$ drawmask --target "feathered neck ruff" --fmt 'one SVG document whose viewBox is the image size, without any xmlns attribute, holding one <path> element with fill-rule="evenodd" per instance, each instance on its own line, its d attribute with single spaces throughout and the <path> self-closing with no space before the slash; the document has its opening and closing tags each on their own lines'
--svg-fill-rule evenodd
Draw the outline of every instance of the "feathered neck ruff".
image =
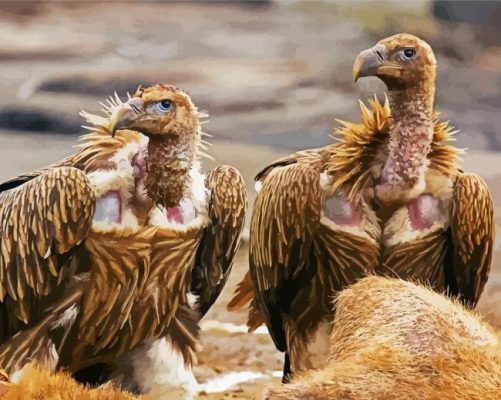
<svg viewBox="0 0 501 400">
<path fill-rule="evenodd" d="M 360 100 L 361 123 L 355 123 L 337 120 L 342 126 L 335 131 L 333 137 L 339 142 L 331 147 L 331 152 L 326 170 L 329 174 L 334 176 L 333 191 L 343 191 L 350 201 L 357 202 L 361 199 L 365 188 L 369 186 L 373 177 L 373 171 L 372 166 L 378 155 L 388 144 L 390 134 L 391 114 L 389 103 L 387 97 L 382 105 L 375 96 L 369 100 L 369 108 Z M 433 138 L 430 150 L 427 157 L 429 161 L 429 168 L 451 177 L 458 174 L 458 163 L 459 156 L 463 151 L 447 143 L 454 140 L 453 135 L 458 132 L 450 126 L 448 121 L 439 121 L 439 113 L 434 112 L 433 117 Z"/>
</svg>

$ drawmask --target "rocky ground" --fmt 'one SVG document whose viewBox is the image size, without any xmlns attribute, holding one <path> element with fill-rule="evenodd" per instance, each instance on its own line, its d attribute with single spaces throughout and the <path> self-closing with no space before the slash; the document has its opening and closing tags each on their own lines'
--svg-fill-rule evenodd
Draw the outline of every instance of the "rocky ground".
<svg viewBox="0 0 501 400">
<path fill-rule="evenodd" d="M 362 81 L 355 86 L 350 79 L 352 61 L 357 54 L 383 36 L 405 30 L 422 35 L 429 40 L 438 53 L 439 73 L 437 107 L 463 132 L 458 135 L 458 145 L 472 150 L 464 159 L 464 169 L 482 174 L 490 184 L 497 205 L 501 205 L 501 147 L 501 94 L 501 47 L 479 43 L 478 27 L 440 24 L 427 15 L 426 2 L 355 3 L 303 2 L 247 4 L 223 3 L 202 4 L 137 1 L 92 3 L 66 2 L 56 4 L 24 2 L 0 4 L 0 180 L 49 163 L 71 153 L 80 129 L 79 109 L 98 110 L 97 102 L 115 91 L 122 95 L 141 83 L 168 82 L 188 90 L 199 107 L 210 111 L 212 121 L 205 128 L 215 136 L 210 151 L 217 163 L 232 164 L 241 170 L 249 187 L 251 205 L 254 198 L 252 177 L 262 166 L 287 152 L 329 144 L 335 118 L 358 119 L 357 100 L 383 90 L 376 80 Z M 264 330 L 251 335 L 245 332 L 245 312 L 228 314 L 224 309 L 233 289 L 247 268 L 247 248 L 243 245 L 229 283 L 215 306 L 205 318 L 202 340 L 204 347 L 195 373 L 205 392 L 199 396 L 206 399 L 255 399 L 266 385 L 279 381 L 282 359 Z M 489 321 L 501 328 L 501 258 L 498 238 L 493 272 L 479 308 Z M 501 221 L 501 208 L 496 206 L 497 226 Z"/>
</svg>

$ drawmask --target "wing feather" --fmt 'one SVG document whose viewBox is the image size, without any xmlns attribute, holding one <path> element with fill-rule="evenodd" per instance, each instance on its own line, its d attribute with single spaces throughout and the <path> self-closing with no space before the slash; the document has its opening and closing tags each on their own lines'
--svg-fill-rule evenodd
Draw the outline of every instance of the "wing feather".
<svg viewBox="0 0 501 400">
<path fill-rule="evenodd" d="M 15 302 L 14 311 L 17 318 L 27 324 L 31 318 L 32 299 L 38 299 L 49 294 L 62 282 L 66 270 L 58 261 L 60 257 L 85 240 L 91 227 L 95 208 L 95 197 L 94 192 L 85 174 L 77 169 L 69 167 L 51 169 L 19 186 L 0 193 L 0 240 L 1 244 L 0 265 L 0 302 L 4 302 L 7 296 Z"/>
<path fill-rule="evenodd" d="M 452 272 L 449 276 L 449 287 L 453 295 L 459 295 L 462 300 L 472 306 L 476 305 L 487 281 L 492 258 L 495 231 L 493 203 L 488 187 L 482 178 L 477 175 L 462 173 L 457 179 L 455 185 L 452 206 L 450 231 L 452 242 L 452 255 L 449 259 L 446 269 Z"/>
<path fill-rule="evenodd" d="M 250 270 L 258 302 L 271 335 L 277 348 L 282 351 L 286 351 L 286 340 L 283 325 L 283 301 L 290 296 L 284 293 L 286 281 L 293 280 L 306 265 L 311 248 L 313 237 L 320 224 L 321 208 L 320 163 L 306 162 L 288 162 L 268 172 L 256 200 L 251 223 L 250 254 Z"/>
<path fill-rule="evenodd" d="M 198 249 L 196 267 L 193 274 L 192 290 L 199 296 L 199 310 L 203 316 L 215 301 L 220 293 L 229 275 L 238 247 L 245 222 L 247 203 L 247 194 L 243 178 L 235 168 L 228 166 L 219 166 L 211 171 L 206 177 L 206 186 L 210 194 L 208 212 L 210 221 L 208 226 L 204 229 L 202 240 Z"/>
</svg>

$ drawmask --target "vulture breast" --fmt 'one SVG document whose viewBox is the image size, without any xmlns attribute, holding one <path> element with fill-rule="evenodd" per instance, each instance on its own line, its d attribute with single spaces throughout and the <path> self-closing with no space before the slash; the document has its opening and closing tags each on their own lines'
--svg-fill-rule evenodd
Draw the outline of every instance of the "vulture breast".
<svg viewBox="0 0 501 400">
<path fill-rule="evenodd" d="M 112 160 L 116 168 L 90 171 L 88 175 L 96 193 L 97 207 L 92 228 L 83 250 L 88 255 L 80 259 L 91 264 L 88 280 L 90 284 L 84 295 L 80 319 L 76 325 L 78 339 L 69 353 L 62 356 L 70 358 L 64 362 L 70 369 L 74 366 L 83 367 L 82 360 L 89 365 L 107 361 L 105 357 L 115 357 L 126 353 L 146 339 L 161 336 L 167 331 L 182 304 L 186 304 L 191 274 L 201 237 L 208 220 L 204 178 L 196 164 L 192 171 L 192 185 L 190 193 L 178 206 L 166 209 L 151 203 L 144 195 L 143 184 L 146 174 L 144 158 L 144 143 L 134 143 L 119 151 Z"/>
</svg>

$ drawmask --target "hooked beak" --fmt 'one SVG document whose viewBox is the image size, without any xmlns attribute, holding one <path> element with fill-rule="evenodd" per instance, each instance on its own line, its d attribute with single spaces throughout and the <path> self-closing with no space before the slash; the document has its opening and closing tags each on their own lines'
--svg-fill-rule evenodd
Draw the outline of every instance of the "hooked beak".
<svg viewBox="0 0 501 400">
<path fill-rule="evenodd" d="M 386 60 L 387 50 L 385 46 L 381 44 L 378 44 L 373 47 L 363 51 L 358 55 L 354 63 L 352 73 L 352 77 L 355 82 L 361 77 L 374 76 L 378 74 L 379 68 L 383 65 Z"/>
<path fill-rule="evenodd" d="M 143 106 L 143 100 L 139 98 L 133 98 L 128 101 L 124 103 L 118 108 L 115 111 L 111 116 L 109 120 L 109 130 L 113 138 L 117 130 L 124 129 L 133 129 L 136 122 L 142 114 Z"/>
</svg>

